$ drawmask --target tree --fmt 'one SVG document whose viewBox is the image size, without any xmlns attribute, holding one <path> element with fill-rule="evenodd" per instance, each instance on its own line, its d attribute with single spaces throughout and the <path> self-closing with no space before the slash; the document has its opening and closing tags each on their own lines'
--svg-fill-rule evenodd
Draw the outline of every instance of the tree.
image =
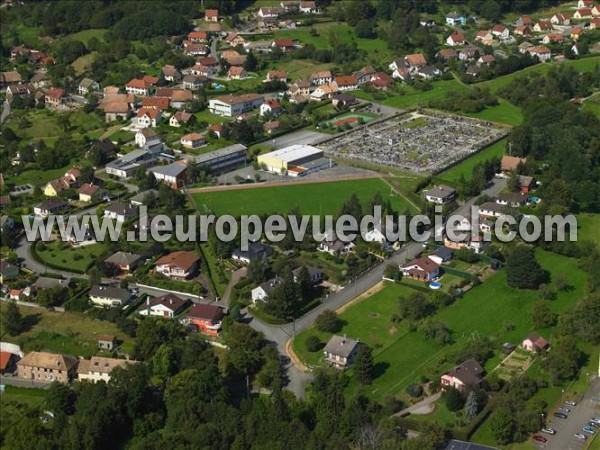
<svg viewBox="0 0 600 450">
<path fill-rule="evenodd" d="M 249 262 L 247 267 L 247 271 L 246 275 L 252 282 L 252 283 L 257 285 L 267 280 L 268 263 L 263 259 L 256 259 Z"/>
<path fill-rule="evenodd" d="M 537 289 L 543 281 L 545 277 L 545 273 L 537 261 L 535 255 L 534 249 L 524 244 L 519 244 L 510 251 L 506 259 L 507 284 L 511 287 L 522 289 Z"/>
<path fill-rule="evenodd" d="M 14 300 L 11 300 L 8 304 L 7 308 L 5 312 L 2 317 L 3 326 L 8 334 L 12 336 L 16 336 L 22 331 L 23 327 L 23 318 L 21 315 L 19 308 Z"/>
<path fill-rule="evenodd" d="M 342 326 L 342 322 L 334 311 L 326 310 L 317 317 L 315 321 L 315 325 L 316 329 L 322 332 L 335 333 L 341 330 Z"/>
<path fill-rule="evenodd" d="M 354 369 L 359 383 L 364 385 L 368 385 L 372 383 L 373 379 L 373 360 L 372 351 L 370 347 L 366 345 L 361 344 L 358 349 L 354 361 Z"/>
<path fill-rule="evenodd" d="M 399 313 L 401 318 L 414 321 L 422 319 L 431 313 L 431 308 L 425 296 L 421 293 L 417 292 L 405 298 L 401 298 L 399 302 Z"/>
<path fill-rule="evenodd" d="M 539 300 L 534 306 L 531 313 L 532 317 L 532 324 L 534 328 L 538 329 L 551 327 L 556 325 L 557 319 L 557 314 L 551 311 L 549 301 L 545 300 Z"/>
<path fill-rule="evenodd" d="M 459 390 L 453 387 L 449 387 L 444 390 L 444 392 L 442 396 L 447 407 L 451 411 L 458 411 L 463 408 L 464 403 Z"/>
<path fill-rule="evenodd" d="M 305 345 L 306 349 L 310 352 L 314 352 L 318 351 L 322 348 L 323 344 L 322 343 L 318 337 L 314 335 L 311 335 L 306 338 Z"/>
<path fill-rule="evenodd" d="M 575 338 L 571 336 L 567 336 L 562 338 L 553 346 L 552 350 L 544 361 L 544 367 L 549 372 L 551 379 L 554 384 L 561 384 L 566 381 L 572 380 L 576 376 L 582 361 L 582 353 L 577 346 L 577 342 Z"/>
<path fill-rule="evenodd" d="M 258 61 L 256 57 L 252 51 L 250 51 L 247 56 L 246 61 L 244 64 L 244 69 L 249 72 L 256 72 L 259 67 L 258 68 L 259 64 Z"/>
<path fill-rule="evenodd" d="M 520 180 L 519 176 L 516 171 L 512 171 L 509 176 L 509 177 L 507 181 L 507 188 L 512 192 L 516 192 L 520 190 Z"/>
<path fill-rule="evenodd" d="M 225 340 L 229 347 L 227 362 L 232 369 L 243 375 L 253 375 L 258 371 L 263 361 L 263 356 L 260 352 L 264 345 L 263 340 L 263 335 L 244 324 L 235 322 L 229 328 L 225 334 Z"/>
<path fill-rule="evenodd" d="M 298 273 L 296 281 L 299 286 L 300 290 L 300 295 L 302 300 L 308 300 L 311 298 L 313 291 L 313 285 L 310 274 L 306 266 L 303 265 L 300 269 L 299 273 Z"/>
<path fill-rule="evenodd" d="M 472 391 L 468 394 L 465 406 L 465 411 L 467 416 L 471 419 L 475 417 L 479 413 L 480 407 L 478 400 L 476 391 Z"/>
<path fill-rule="evenodd" d="M 500 407 L 491 415 L 490 424 L 492 433 L 498 444 L 503 445 L 512 442 L 514 433 L 516 428 L 512 413 L 508 407 Z"/>
</svg>

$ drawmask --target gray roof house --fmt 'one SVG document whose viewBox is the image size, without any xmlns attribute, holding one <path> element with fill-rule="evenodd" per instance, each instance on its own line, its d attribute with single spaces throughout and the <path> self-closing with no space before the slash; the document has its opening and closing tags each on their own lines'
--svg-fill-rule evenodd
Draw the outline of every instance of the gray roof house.
<svg viewBox="0 0 600 450">
<path fill-rule="evenodd" d="M 129 271 L 135 269 L 141 260 L 142 256 L 138 254 L 120 251 L 119 251 L 104 260 L 104 262 L 115 265 L 121 270 L 125 271 Z"/>
<path fill-rule="evenodd" d="M 323 279 L 323 274 L 321 270 L 315 267 L 309 266 L 304 266 L 307 270 L 311 281 L 314 284 L 319 284 Z M 293 276 L 296 283 L 298 281 L 298 277 L 301 271 L 303 266 L 301 266 L 292 271 Z"/>
<path fill-rule="evenodd" d="M 328 342 L 324 349 L 324 353 L 326 361 L 336 368 L 343 370 L 352 364 L 355 355 L 359 346 L 359 342 L 355 340 L 347 338 L 346 336 L 333 335 Z"/>
<path fill-rule="evenodd" d="M 155 199 L 158 195 L 158 191 L 155 189 L 151 189 L 138 193 L 129 199 L 131 206 L 138 206 L 147 205 L 147 200 L 153 196 Z"/>
<path fill-rule="evenodd" d="M 429 190 L 424 194 L 428 202 L 439 204 L 445 204 L 450 202 L 456 198 L 456 190 L 453 188 L 446 185 L 440 184 Z"/>
<path fill-rule="evenodd" d="M 91 303 L 97 306 L 106 306 L 111 307 L 122 306 L 128 302 L 131 297 L 130 292 L 126 289 L 124 289 L 117 287 L 94 285 L 89 292 L 89 296 Z"/>
<path fill-rule="evenodd" d="M 268 258 L 273 252 L 273 250 L 270 246 L 263 244 L 259 242 L 252 242 L 248 244 L 248 250 L 244 251 L 240 249 L 238 249 L 232 252 L 232 259 L 239 262 L 247 264 L 255 260 Z"/>
<path fill-rule="evenodd" d="M 104 216 L 119 221 L 123 222 L 133 217 L 137 214 L 137 208 L 131 206 L 120 202 L 115 202 L 110 204 L 105 208 L 104 212 Z"/>
</svg>

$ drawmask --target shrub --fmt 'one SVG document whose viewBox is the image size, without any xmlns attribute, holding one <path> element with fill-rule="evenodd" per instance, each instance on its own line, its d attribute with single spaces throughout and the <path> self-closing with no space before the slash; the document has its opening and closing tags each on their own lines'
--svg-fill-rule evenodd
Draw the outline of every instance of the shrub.
<svg viewBox="0 0 600 450">
<path fill-rule="evenodd" d="M 320 350 L 322 348 L 323 344 L 317 336 L 313 335 L 311 335 L 306 339 L 305 343 L 306 349 L 310 352 L 316 352 Z"/>
<path fill-rule="evenodd" d="M 411 397 L 416 398 L 421 396 L 423 392 L 423 389 L 421 385 L 417 384 L 410 384 L 406 389 L 406 391 Z"/>
<path fill-rule="evenodd" d="M 342 322 L 339 318 L 336 313 L 330 310 L 326 310 L 317 317 L 315 322 L 315 326 L 319 331 L 333 333 L 338 332 L 342 327 Z"/>
</svg>

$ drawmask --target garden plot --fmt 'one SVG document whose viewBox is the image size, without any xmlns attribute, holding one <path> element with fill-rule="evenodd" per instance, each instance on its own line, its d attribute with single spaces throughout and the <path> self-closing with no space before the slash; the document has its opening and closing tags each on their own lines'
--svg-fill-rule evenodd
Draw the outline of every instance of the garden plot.
<svg viewBox="0 0 600 450">
<path fill-rule="evenodd" d="M 535 355 L 522 349 L 516 349 L 501 362 L 493 371 L 493 372 L 497 374 L 499 378 L 505 381 L 509 381 L 514 377 L 522 375 L 530 366 L 535 359 Z"/>
</svg>

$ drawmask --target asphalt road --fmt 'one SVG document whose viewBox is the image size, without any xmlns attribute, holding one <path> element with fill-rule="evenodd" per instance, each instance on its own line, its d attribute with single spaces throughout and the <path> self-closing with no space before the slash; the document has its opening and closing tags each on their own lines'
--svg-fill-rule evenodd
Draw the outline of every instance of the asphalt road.
<svg viewBox="0 0 600 450">
<path fill-rule="evenodd" d="M 544 445 L 539 447 L 548 450 L 581 450 L 588 443 L 592 436 L 586 433 L 588 439 L 583 441 L 573 437 L 577 433 L 582 433 L 582 427 L 593 417 L 600 417 L 600 378 L 596 377 L 591 383 L 589 388 L 581 401 L 575 406 L 566 406 L 572 410 L 568 415 L 568 419 L 565 420 L 553 417 L 554 410 L 551 412 L 547 425 L 557 430 L 557 434 L 553 436 L 543 434 L 549 441 Z M 600 428 L 596 428 L 598 434 L 600 432 Z"/>
<path fill-rule="evenodd" d="M 290 339 L 313 324 L 317 316 L 325 310 L 336 310 L 371 288 L 381 280 L 386 266 L 391 263 L 400 264 L 413 258 L 420 253 L 423 247 L 421 243 L 410 242 L 394 253 L 390 258 L 353 280 L 339 292 L 330 294 L 321 304 L 293 322 L 283 325 L 270 325 L 255 318 L 251 318 L 250 324 L 254 329 L 263 333 L 266 339 L 275 345 L 285 361 L 291 361 L 287 345 Z M 293 392 L 297 397 L 303 397 L 305 384 L 312 377 L 290 362 L 285 364 L 286 373 L 289 381 L 287 388 Z M 487 195 L 494 196 L 504 189 L 506 185 L 506 179 L 494 179 L 482 193 Z M 466 215 L 474 203 L 475 197 L 467 201 L 457 209 L 454 213 Z"/>
</svg>

